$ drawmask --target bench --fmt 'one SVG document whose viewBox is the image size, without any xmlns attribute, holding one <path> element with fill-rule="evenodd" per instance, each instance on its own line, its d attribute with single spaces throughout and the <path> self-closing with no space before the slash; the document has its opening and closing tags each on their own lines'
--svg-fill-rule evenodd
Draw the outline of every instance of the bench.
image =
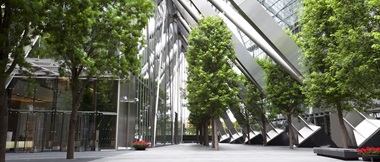
<svg viewBox="0 0 380 162">
<path fill-rule="evenodd" d="M 347 160 L 358 160 L 358 151 L 357 153 L 356 149 L 352 149 L 336 148 L 335 148 L 320 147 L 316 148 L 313 148 L 315 154 L 322 156 L 326 156 L 340 159 Z"/>
</svg>

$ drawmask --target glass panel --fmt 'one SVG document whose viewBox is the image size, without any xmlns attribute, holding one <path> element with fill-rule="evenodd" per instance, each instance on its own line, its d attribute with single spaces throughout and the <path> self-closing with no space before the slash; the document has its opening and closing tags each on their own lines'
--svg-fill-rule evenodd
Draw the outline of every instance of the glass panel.
<svg viewBox="0 0 380 162">
<path fill-rule="evenodd" d="M 38 79 L 36 80 L 37 84 L 34 90 L 34 106 L 33 104 L 34 110 L 51 110 L 52 108 L 52 103 L 54 94 L 53 85 L 55 81 L 52 79 Z"/>
<path fill-rule="evenodd" d="M 62 123 L 61 138 L 61 151 L 66 151 L 67 149 L 67 142 L 68 138 L 69 126 L 70 114 L 68 113 L 63 113 Z"/>
<path fill-rule="evenodd" d="M 99 124 L 98 122 L 99 138 L 99 147 L 102 149 L 113 149 L 115 148 L 116 132 L 116 116 L 114 115 L 105 115 L 101 116 L 98 116 Z"/>
<path fill-rule="evenodd" d="M 15 138 L 16 144 L 15 150 L 16 152 L 21 151 L 26 151 L 27 127 L 27 122 L 28 114 L 26 113 L 18 113 L 18 121 L 17 126 L 18 128 L 16 132 L 16 140 Z"/>
<path fill-rule="evenodd" d="M 98 111 L 109 112 L 116 112 L 117 110 L 117 101 L 118 83 L 117 81 L 101 80 L 103 81 L 99 81 L 96 83 L 97 87 L 97 93 L 96 91 L 97 99 L 97 109 Z"/>
<path fill-rule="evenodd" d="M 85 87 L 82 98 L 82 102 L 81 100 L 79 111 L 94 111 L 93 103 L 94 101 L 94 89 L 93 85 L 94 86 L 93 82 L 90 83 Z"/>
<path fill-rule="evenodd" d="M 14 79 L 12 82 L 11 87 L 12 85 L 11 89 L 10 87 L 12 95 L 11 98 L 11 103 L 10 105 L 12 109 L 17 110 L 27 110 L 31 111 L 42 110 L 50 110 L 52 109 L 52 105 L 53 97 L 54 90 L 51 88 L 54 81 L 55 80 L 49 79 L 37 79 L 35 83 L 26 80 L 18 79 Z"/>
<path fill-rule="evenodd" d="M 70 111 L 71 109 L 71 99 L 72 101 L 71 92 L 69 91 L 61 91 L 58 93 L 57 104 L 57 110 L 66 110 Z"/>
<path fill-rule="evenodd" d="M 58 89 L 57 106 L 57 110 L 71 110 L 71 103 L 72 97 L 68 79 L 60 79 L 58 82 Z"/>
<path fill-rule="evenodd" d="M 10 105 L 11 109 L 31 110 L 33 110 L 33 89 L 26 81 L 19 79 L 13 79 L 12 82 L 13 87 L 11 88 L 12 90 L 11 104 Z"/>
<path fill-rule="evenodd" d="M 51 151 L 52 147 L 52 139 L 53 133 L 52 128 L 53 122 L 52 117 L 52 113 L 44 113 L 45 118 L 44 123 L 45 130 L 43 139 L 43 150 L 41 151 Z"/>
<path fill-rule="evenodd" d="M 35 130 L 34 137 L 34 145 L 33 152 L 41 152 L 43 148 L 44 138 L 44 134 L 46 130 L 44 123 L 48 123 L 45 121 L 44 122 L 45 117 L 44 113 L 34 113 L 32 117 L 34 118 L 34 126 Z"/>
<path fill-rule="evenodd" d="M 68 125 L 66 126 L 64 126 L 64 122 L 63 113 L 58 113 L 54 115 L 53 124 L 53 126 L 52 131 L 53 129 L 52 136 L 52 151 L 60 151 L 62 149 L 61 144 L 63 140 L 62 137 L 63 132 L 63 128 L 68 127 Z M 68 124 L 68 122 L 65 123 Z"/>
<path fill-rule="evenodd" d="M 10 111 L 9 114 L 8 130 L 6 146 L 7 151 L 15 151 L 15 142 L 18 138 L 17 137 L 18 125 L 19 113 L 16 111 Z"/>
<path fill-rule="evenodd" d="M 25 139 L 24 147 L 26 152 L 34 152 L 33 145 L 34 147 L 34 142 L 35 132 L 34 134 L 35 126 L 35 119 L 32 113 L 28 113 L 27 115 L 26 113 L 27 118 L 26 122 Z M 23 113 L 22 115 L 24 115 Z"/>
<path fill-rule="evenodd" d="M 78 151 L 87 151 L 91 150 L 90 143 L 90 138 L 89 138 L 91 134 L 90 123 L 90 115 L 88 114 L 81 114 L 80 116 L 79 114 L 78 126 L 78 130 L 77 128 L 78 135 L 76 141 L 78 141 L 78 145 L 79 144 L 81 145 L 76 147 L 80 150 L 76 150 Z"/>
<path fill-rule="evenodd" d="M 90 122 L 89 125 L 89 129 L 88 133 L 89 131 L 88 139 L 89 143 L 87 147 L 90 147 L 90 150 L 95 151 L 95 140 L 97 140 L 96 137 L 97 122 L 97 118 L 98 119 L 100 114 L 90 113 L 92 114 L 88 114 L 90 115 L 89 122 Z"/>
</svg>

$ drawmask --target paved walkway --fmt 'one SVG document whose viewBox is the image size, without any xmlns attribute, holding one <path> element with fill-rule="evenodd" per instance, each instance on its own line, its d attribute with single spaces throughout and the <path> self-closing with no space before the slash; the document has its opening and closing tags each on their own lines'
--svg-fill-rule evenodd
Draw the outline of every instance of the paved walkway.
<svg viewBox="0 0 380 162">
<path fill-rule="evenodd" d="M 206 147 L 196 144 L 182 144 L 178 145 L 172 145 L 153 148 L 149 148 L 145 151 L 137 151 L 133 150 L 123 151 L 113 151 L 113 150 L 94 152 L 75 152 L 75 160 L 65 160 L 66 152 L 53 152 L 31 153 L 6 153 L 6 161 L 13 162 L 92 162 L 169 162 L 343 162 L 343 160 L 335 159 L 316 155 L 311 148 L 297 148 L 293 150 L 289 150 L 288 147 L 282 146 L 266 146 L 234 144 L 220 144 L 220 151 L 215 151 L 208 147 Z"/>
</svg>

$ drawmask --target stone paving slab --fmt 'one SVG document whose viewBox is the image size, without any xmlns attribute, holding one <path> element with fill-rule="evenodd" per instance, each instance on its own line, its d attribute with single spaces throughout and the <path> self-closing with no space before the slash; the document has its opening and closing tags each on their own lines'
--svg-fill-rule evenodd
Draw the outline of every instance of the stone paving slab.
<svg viewBox="0 0 380 162">
<path fill-rule="evenodd" d="M 153 148 L 149 148 L 145 151 L 125 150 L 127 151 L 116 151 L 112 150 L 93 152 L 75 152 L 75 159 L 71 160 L 65 160 L 66 154 L 65 152 L 53 152 L 31 153 L 6 153 L 6 161 L 13 162 L 342 162 L 343 160 L 320 156 L 315 155 L 312 148 L 296 148 L 293 150 L 289 150 L 288 147 L 282 146 L 267 146 L 253 145 L 231 144 L 220 144 L 220 150 L 218 151 L 213 150 L 209 147 L 205 147 L 198 144 L 188 143 L 187 144 L 173 145 L 159 147 Z M 358 161 L 362 161 L 360 160 L 353 160 L 350 162 Z"/>
</svg>

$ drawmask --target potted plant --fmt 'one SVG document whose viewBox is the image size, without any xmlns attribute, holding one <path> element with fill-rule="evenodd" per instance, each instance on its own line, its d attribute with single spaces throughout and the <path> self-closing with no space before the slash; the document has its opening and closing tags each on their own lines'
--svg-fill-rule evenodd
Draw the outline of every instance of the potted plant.
<svg viewBox="0 0 380 162">
<path fill-rule="evenodd" d="M 145 141 L 137 141 L 132 144 L 132 145 L 135 149 L 136 150 L 144 150 L 151 145 L 149 144 L 151 143 L 149 143 Z"/>
<path fill-rule="evenodd" d="M 361 156 L 363 161 L 372 161 L 370 162 L 376 161 L 380 161 L 380 147 L 367 147 L 365 148 L 357 148 L 358 154 L 360 156 Z"/>
</svg>

